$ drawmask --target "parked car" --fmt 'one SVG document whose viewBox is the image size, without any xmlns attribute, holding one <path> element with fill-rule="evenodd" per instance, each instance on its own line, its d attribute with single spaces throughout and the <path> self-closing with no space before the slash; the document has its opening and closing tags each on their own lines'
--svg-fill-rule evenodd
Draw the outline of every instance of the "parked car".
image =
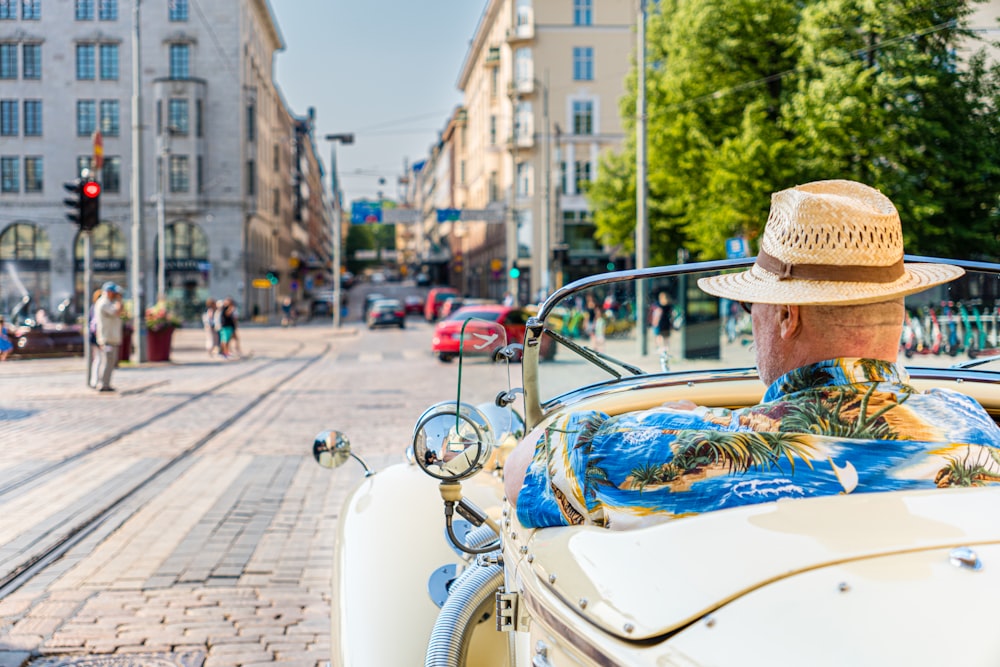
<svg viewBox="0 0 1000 667">
<path fill-rule="evenodd" d="M 482 352 L 476 347 L 478 341 L 468 335 L 470 326 L 475 330 L 483 322 L 498 323 L 504 330 L 507 342 L 520 344 L 524 341 L 527 321 L 531 315 L 528 310 L 494 303 L 486 303 L 461 307 L 437 324 L 432 339 L 432 350 L 440 360 L 447 363 L 453 360 L 461 350 L 463 354 L 475 355 Z M 555 344 L 551 337 L 543 336 L 541 343 L 541 358 L 550 361 L 556 355 Z M 520 352 L 514 356 L 514 360 L 520 360 Z M 464 339 L 466 345 L 463 349 L 460 344 Z M 463 337 L 463 327 L 466 333 Z"/>
<path fill-rule="evenodd" d="M 409 295 L 404 298 L 404 305 L 406 314 L 422 314 L 424 309 L 424 299 L 416 295 Z"/>
<path fill-rule="evenodd" d="M 415 275 L 415 284 L 418 286 L 429 286 L 431 281 L 430 280 L 430 275 L 424 272 L 421 272 Z"/>
<path fill-rule="evenodd" d="M 332 664 L 505 666 L 772 665 L 1000 665 L 992 591 L 1000 590 L 1000 489 L 986 483 L 1000 474 L 996 453 L 967 445 L 939 457 L 948 474 L 925 487 L 770 501 L 766 490 L 740 487 L 737 474 L 731 494 L 756 493 L 763 502 L 711 511 L 639 529 L 611 530 L 590 526 L 526 529 L 504 499 L 503 477 L 508 453 L 522 437 L 534 447 L 556 421 L 575 411 L 595 410 L 614 415 L 680 401 L 729 408 L 758 404 L 764 393 L 749 346 L 727 340 L 719 301 L 697 290 L 697 277 L 749 266 L 753 259 L 671 266 L 586 277 L 554 293 L 527 323 L 521 387 L 509 385 L 508 359 L 514 354 L 499 328 L 481 321 L 465 332 L 485 347 L 479 357 L 462 357 L 454 385 L 433 389 L 408 449 L 400 444 L 399 463 L 359 478 L 338 515 L 332 584 Z M 905 297 L 910 314 L 941 307 L 942 299 L 976 303 L 985 340 L 966 361 L 930 352 L 900 357 L 915 388 L 962 391 L 1000 421 L 1000 264 L 950 262 L 964 266 L 968 275 L 948 285 Z M 573 314 L 590 294 L 598 304 L 613 284 L 630 301 L 683 286 L 687 319 L 671 342 L 675 355 L 670 371 L 662 371 L 655 356 L 640 353 L 639 326 L 621 339 L 607 340 L 599 356 L 585 338 L 571 339 L 550 328 L 553 313 Z M 311 444 L 316 460 L 329 467 L 364 460 L 345 434 L 327 430 Z M 649 495 L 670 493 L 669 470 L 635 470 L 635 481 Z M 539 364 L 546 337 L 562 346 L 559 363 Z M 725 465 L 706 438 L 703 467 Z M 565 498 L 566 514 L 573 516 L 588 498 Z M 680 484 L 713 484 L 724 478 L 707 474 Z M 606 484 L 597 465 L 590 484 Z M 791 458 L 774 462 L 779 471 L 788 471 Z M 523 421 L 511 410 L 523 400 Z M 843 409 L 866 409 L 864 399 Z"/>
<path fill-rule="evenodd" d="M 402 329 L 405 328 L 405 310 L 401 301 L 397 299 L 382 299 L 374 302 L 369 309 L 366 316 L 366 323 L 369 329 L 373 329 L 379 326 L 397 326 Z"/>
<path fill-rule="evenodd" d="M 429 322 L 436 321 L 440 316 L 440 312 L 444 301 L 457 297 L 459 292 L 454 288 L 448 287 L 435 287 L 430 289 L 426 298 L 424 311 L 425 319 Z"/>
</svg>

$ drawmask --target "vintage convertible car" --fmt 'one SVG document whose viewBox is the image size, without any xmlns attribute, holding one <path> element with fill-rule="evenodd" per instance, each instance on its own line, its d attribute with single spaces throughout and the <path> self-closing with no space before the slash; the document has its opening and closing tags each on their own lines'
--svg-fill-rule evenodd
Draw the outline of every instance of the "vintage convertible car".
<svg viewBox="0 0 1000 667">
<path fill-rule="evenodd" d="M 682 398 L 706 406 L 735 407 L 758 403 L 763 393 L 747 338 L 731 335 L 737 310 L 699 291 L 696 277 L 747 266 L 752 260 L 734 260 L 604 274 L 580 280 L 551 295 L 528 324 L 523 353 L 522 387 L 511 387 L 508 361 L 522 353 L 507 343 L 499 327 L 488 337 L 477 327 L 478 342 L 492 353 L 460 360 L 456 395 L 431 407 L 417 421 L 405 460 L 377 473 L 368 468 L 339 516 L 333 575 L 332 636 L 333 665 L 549 666 L 584 665 L 1000 665 L 1000 635 L 994 630 L 1000 581 L 1000 484 L 1000 457 L 952 459 L 939 487 L 766 502 L 718 510 L 643 528 L 615 531 L 590 526 L 526 529 L 503 497 L 504 458 L 519 439 L 537 443 L 546 425 L 567 412 L 598 409 L 612 416 Z M 957 327 L 956 339 L 977 341 L 967 360 L 914 343 L 911 322 L 901 342 L 900 357 L 918 388 L 950 387 L 971 395 L 1000 422 L 1000 265 L 958 261 L 968 272 L 961 280 L 907 298 L 908 320 L 934 316 L 944 331 Z M 662 371 L 649 328 L 639 325 L 595 351 L 549 326 L 555 312 L 560 323 L 592 295 L 599 302 L 611 293 L 636 322 L 648 321 L 644 304 L 655 304 L 660 291 L 667 291 L 684 324 L 669 337 L 670 371 Z M 318 435 L 312 452 L 328 468 L 358 457 L 342 433 L 331 431 Z M 545 336 L 565 348 L 553 363 L 538 364 Z M 957 304 L 979 316 L 962 319 Z"/>
</svg>

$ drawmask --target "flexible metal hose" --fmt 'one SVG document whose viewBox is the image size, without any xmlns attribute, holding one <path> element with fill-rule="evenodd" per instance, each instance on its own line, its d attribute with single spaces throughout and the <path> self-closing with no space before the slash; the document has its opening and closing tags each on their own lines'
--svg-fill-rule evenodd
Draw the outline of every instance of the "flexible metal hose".
<svg viewBox="0 0 1000 667">
<path fill-rule="evenodd" d="M 441 609 L 431 634 L 425 661 L 425 667 L 461 667 L 464 663 L 471 635 L 483 614 L 494 607 L 495 593 L 503 582 L 503 568 L 499 565 L 481 565 L 475 562 L 461 574 L 451 586 L 447 600 Z"/>
</svg>

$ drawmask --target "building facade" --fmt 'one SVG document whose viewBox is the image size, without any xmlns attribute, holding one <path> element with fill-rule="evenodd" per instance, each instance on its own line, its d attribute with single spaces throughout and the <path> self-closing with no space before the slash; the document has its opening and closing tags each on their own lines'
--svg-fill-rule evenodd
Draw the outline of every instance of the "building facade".
<svg viewBox="0 0 1000 667">
<path fill-rule="evenodd" d="M 78 313 L 89 290 L 107 279 L 121 283 L 131 295 L 137 287 L 145 305 L 158 298 L 159 236 L 164 236 L 166 296 L 189 317 L 196 316 L 207 297 L 234 296 L 246 315 L 271 313 L 278 298 L 293 287 L 292 258 L 316 255 L 329 241 L 328 225 L 308 222 L 324 215 L 322 197 L 303 197 L 302 192 L 321 192 L 322 172 L 315 157 L 311 120 L 292 116 L 273 80 L 273 56 L 285 46 L 267 0 L 223 0 L 192 4 L 185 0 L 145 0 L 138 11 L 131 0 L 0 0 L 0 313 L 27 295 L 39 307 L 52 309 L 68 299 Z M 92 233 L 94 280 L 90 287 L 83 284 L 83 234 L 66 217 L 63 184 L 76 178 L 86 167 L 102 184 L 101 223 Z M 139 86 L 132 86 L 136 17 L 139 21 Z M 273 269 L 282 278 L 276 287 L 254 287 L 254 281 Z M 133 103 L 139 102 L 139 154 L 133 154 Z M 141 224 L 135 227 L 132 191 L 137 166 Z M 140 286 L 131 285 L 132 261 L 139 263 Z M 95 134 L 99 132 L 103 165 L 95 161 Z M 133 258 L 134 233 L 138 236 L 139 255 Z"/>
<path fill-rule="evenodd" d="M 474 230 L 469 254 L 479 256 L 481 266 L 489 266 L 490 295 L 500 290 L 514 292 L 519 302 L 533 301 L 572 279 L 604 269 L 611 252 L 594 239 L 594 225 L 584 193 L 587 183 L 595 178 L 600 154 L 619 147 L 624 137 L 617 103 L 625 92 L 625 80 L 635 48 L 636 5 L 632 0 L 489 0 L 458 78 L 466 117 L 463 139 L 456 150 L 456 188 L 463 193 L 465 205 L 475 210 L 503 206 L 506 214 L 502 233 L 489 229 Z"/>
</svg>

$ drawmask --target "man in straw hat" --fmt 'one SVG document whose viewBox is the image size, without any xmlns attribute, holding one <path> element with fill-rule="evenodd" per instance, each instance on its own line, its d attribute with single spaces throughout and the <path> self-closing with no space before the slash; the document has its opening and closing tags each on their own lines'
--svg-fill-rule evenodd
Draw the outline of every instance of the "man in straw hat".
<svg viewBox="0 0 1000 667">
<path fill-rule="evenodd" d="M 722 508 L 789 498 L 1000 482 L 1000 429 L 976 400 L 946 389 L 918 392 L 896 362 L 904 313 L 903 297 L 962 276 L 961 267 L 936 264 L 904 264 L 900 218 L 891 201 L 876 190 L 854 181 L 834 180 L 806 184 L 775 193 L 755 264 L 747 271 L 699 279 L 704 292 L 741 302 L 751 311 L 758 371 L 767 389 L 761 404 L 737 410 L 702 408 L 686 401 L 653 409 L 611 416 L 595 411 L 573 413 L 556 420 L 537 443 L 523 442 L 508 459 L 504 470 L 507 498 L 517 506 L 519 520 L 528 527 L 590 523 L 613 528 L 627 528 Z M 962 460 L 976 469 L 964 475 Z"/>
</svg>

